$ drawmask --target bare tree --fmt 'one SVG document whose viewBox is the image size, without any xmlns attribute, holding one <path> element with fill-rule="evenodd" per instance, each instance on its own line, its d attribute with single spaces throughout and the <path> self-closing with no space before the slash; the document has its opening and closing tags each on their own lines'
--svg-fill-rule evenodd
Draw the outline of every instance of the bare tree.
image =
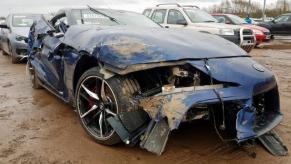
<svg viewBox="0 0 291 164">
<path fill-rule="evenodd" d="M 241 16 L 242 17 L 246 17 L 248 13 L 248 10 L 249 4 L 248 0 L 224 0 L 218 5 L 214 5 L 207 9 L 208 12 L 213 13 L 230 13 Z M 266 15 L 270 17 L 278 16 L 279 15 L 283 13 L 290 12 L 291 8 L 291 0 L 279 0 L 273 5 L 269 6 L 266 10 Z M 256 18 L 262 17 L 262 6 L 260 3 L 256 2 L 252 2 L 250 8 L 250 16 L 253 17 L 258 17 Z"/>
</svg>

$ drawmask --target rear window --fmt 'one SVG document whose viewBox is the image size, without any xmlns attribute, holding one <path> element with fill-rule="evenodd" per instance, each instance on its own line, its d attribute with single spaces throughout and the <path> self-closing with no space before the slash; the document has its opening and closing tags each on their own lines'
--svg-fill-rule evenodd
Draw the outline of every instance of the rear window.
<svg viewBox="0 0 291 164">
<path fill-rule="evenodd" d="M 37 16 L 29 15 L 15 15 L 14 17 L 13 15 L 12 22 L 12 26 L 15 27 L 30 27 L 33 23 L 36 17 Z"/>
</svg>

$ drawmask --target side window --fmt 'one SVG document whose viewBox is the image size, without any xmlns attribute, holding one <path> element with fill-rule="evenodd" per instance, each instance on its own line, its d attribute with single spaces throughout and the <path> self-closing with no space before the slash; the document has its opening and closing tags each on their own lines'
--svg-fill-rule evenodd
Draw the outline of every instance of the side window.
<svg viewBox="0 0 291 164">
<path fill-rule="evenodd" d="M 281 16 L 275 19 L 275 22 L 280 23 L 287 22 L 289 18 L 290 17 L 286 15 L 282 15 L 284 16 Z"/>
<path fill-rule="evenodd" d="M 289 22 L 291 22 L 291 15 L 289 15 L 288 23 Z"/>
<path fill-rule="evenodd" d="M 226 18 L 223 16 L 213 16 L 217 19 L 218 23 L 226 23 Z"/>
<path fill-rule="evenodd" d="M 178 24 L 178 21 L 186 21 L 183 15 L 180 11 L 173 9 L 172 9 L 169 11 L 167 23 L 170 24 Z"/>
<path fill-rule="evenodd" d="M 143 16 L 144 15 L 148 17 L 150 17 L 150 14 L 152 10 L 151 9 L 147 9 L 143 12 Z"/>
<path fill-rule="evenodd" d="M 158 9 L 154 11 L 151 18 L 152 18 L 153 21 L 160 24 L 164 22 L 165 17 L 166 13 L 166 9 Z"/>
</svg>

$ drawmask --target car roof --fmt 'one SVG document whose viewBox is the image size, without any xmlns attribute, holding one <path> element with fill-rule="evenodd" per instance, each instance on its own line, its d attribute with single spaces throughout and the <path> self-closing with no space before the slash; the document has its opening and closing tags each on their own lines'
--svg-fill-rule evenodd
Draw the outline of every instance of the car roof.
<svg viewBox="0 0 291 164">
<path fill-rule="evenodd" d="M 185 8 L 189 8 L 200 9 L 198 6 L 194 5 L 184 5 L 176 3 L 166 3 L 162 4 L 157 4 L 157 5 L 153 7 L 149 7 L 144 10 L 151 9 L 167 9 L 171 8 L 169 9 Z"/>
<path fill-rule="evenodd" d="M 213 13 L 210 15 L 225 15 L 227 14 L 221 13 Z"/>
</svg>

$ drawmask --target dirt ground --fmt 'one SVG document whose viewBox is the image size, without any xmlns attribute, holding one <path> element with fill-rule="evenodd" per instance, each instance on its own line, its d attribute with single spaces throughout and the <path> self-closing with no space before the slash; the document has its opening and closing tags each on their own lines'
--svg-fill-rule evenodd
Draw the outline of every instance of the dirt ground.
<svg viewBox="0 0 291 164">
<path fill-rule="evenodd" d="M 116 163 L 120 164 L 125 163 L 165 163 L 169 164 L 174 163 L 214 163 L 218 164 L 223 163 L 235 163 L 246 164 L 251 163 L 272 164 L 276 163 L 285 164 L 291 163 L 291 158 L 289 154 L 287 157 L 275 157 L 269 154 L 263 147 L 258 144 L 244 149 L 239 148 L 233 144 L 223 143 L 218 138 L 211 125 L 203 121 L 183 125 L 180 129 L 172 133 L 167 145 L 166 150 L 162 156 L 157 156 L 137 147 L 128 147 L 122 144 L 111 147 L 103 146 L 96 143 L 85 133 L 80 124 L 76 114 L 70 106 L 65 104 L 46 90 L 33 90 L 25 71 L 25 64 L 12 65 L 8 57 L 0 54 L 0 164 L 13 163 L 53 163 L 57 164 L 62 163 L 95 163 L 99 164 L 108 163 Z M 274 71 L 278 75 L 281 98 L 281 106 L 282 110 L 285 115 L 284 121 L 276 128 L 288 147 L 291 148 L 291 112 L 289 112 L 291 105 L 291 48 L 282 50 L 273 50 L 257 49 L 252 52 L 253 58 Z"/>
</svg>

